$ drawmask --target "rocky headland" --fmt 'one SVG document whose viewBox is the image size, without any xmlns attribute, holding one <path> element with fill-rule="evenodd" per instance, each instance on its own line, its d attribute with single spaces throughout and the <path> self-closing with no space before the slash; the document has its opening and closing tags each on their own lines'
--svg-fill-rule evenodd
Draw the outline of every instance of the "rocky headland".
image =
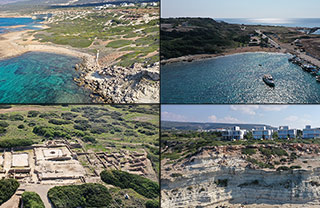
<svg viewBox="0 0 320 208">
<path fill-rule="evenodd" d="M 91 97 L 94 102 L 105 103 L 158 103 L 159 101 L 160 78 L 159 69 L 159 63 L 151 64 L 153 65 L 143 66 L 143 64 L 137 63 L 128 68 L 117 66 L 99 67 L 94 60 L 86 57 L 84 57 L 82 62 L 76 65 L 75 69 L 81 72 L 79 78 L 74 78 L 75 81 L 79 86 L 84 87 L 92 91 Z"/>
</svg>

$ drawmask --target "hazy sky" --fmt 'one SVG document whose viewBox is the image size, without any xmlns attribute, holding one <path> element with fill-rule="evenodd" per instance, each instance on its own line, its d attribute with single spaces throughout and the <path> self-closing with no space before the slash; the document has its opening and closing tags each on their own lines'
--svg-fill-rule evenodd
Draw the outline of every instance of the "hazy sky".
<svg viewBox="0 0 320 208">
<path fill-rule="evenodd" d="M 201 17 L 224 18 L 319 18 L 320 0 L 161 0 L 161 17 Z"/>
<path fill-rule="evenodd" d="M 186 121 L 205 122 L 228 123 L 235 123 L 262 124 L 271 125 L 275 127 L 282 125 L 288 125 L 293 128 L 303 129 L 308 123 L 314 127 L 320 127 L 320 105 L 161 105 L 161 120 L 174 121 Z"/>
</svg>

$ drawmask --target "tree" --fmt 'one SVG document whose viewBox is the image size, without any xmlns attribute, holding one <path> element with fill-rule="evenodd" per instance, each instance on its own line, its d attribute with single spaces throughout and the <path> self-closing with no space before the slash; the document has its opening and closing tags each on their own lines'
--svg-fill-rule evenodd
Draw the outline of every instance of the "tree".
<svg viewBox="0 0 320 208">
<path fill-rule="evenodd" d="M 297 132 L 297 138 L 302 138 L 303 132 L 302 131 L 298 129 Z"/>
<path fill-rule="evenodd" d="M 248 140 L 253 139 L 253 135 L 251 131 L 248 131 L 250 132 L 246 132 L 248 133 L 244 135 L 244 139 Z"/>
<path fill-rule="evenodd" d="M 274 139 L 278 139 L 279 138 L 278 134 L 279 133 L 275 131 L 274 133 L 273 131 L 272 138 Z"/>
<path fill-rule="evenodd" d="M 22 194 L 22 199 L 24 207 L 25 208 L 45 208 L 44 204 L 40 197 L 37 193 L 33 192 L 27 192 L 27 191 Z"/>
</svg>

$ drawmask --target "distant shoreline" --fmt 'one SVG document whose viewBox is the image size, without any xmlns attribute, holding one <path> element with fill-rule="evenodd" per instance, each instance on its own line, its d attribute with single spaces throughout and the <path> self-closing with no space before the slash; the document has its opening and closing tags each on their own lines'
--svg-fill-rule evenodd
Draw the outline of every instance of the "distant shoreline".
<svg viewBox="0 0 320 208">
<path fill-rule="evenodd" d="M 283 53 L 281 50 L 273 48 L 262 48 L 259 46 L 254 46 L 252 47 L 244 47 L 232 49 L 230 49 L 222 53 L 214 54 L 202 54 L 190 55 L 174 58 L 167 59 L 165 60 L 161 60 L 161 65 L 172 64 L 170 63 L 187 62 L 191 62 L 196 61 L 203 60 L 220 57 L 225 57 L 223 56 L 238 54 L 252 52 L 268 52 L 279 53 Z"/>
<path fill-rule="evenodd" d="M 0 14 L 0 18 L 32 18 L 32 16 L 26 15 L 6 15 Z"/>
</svg>

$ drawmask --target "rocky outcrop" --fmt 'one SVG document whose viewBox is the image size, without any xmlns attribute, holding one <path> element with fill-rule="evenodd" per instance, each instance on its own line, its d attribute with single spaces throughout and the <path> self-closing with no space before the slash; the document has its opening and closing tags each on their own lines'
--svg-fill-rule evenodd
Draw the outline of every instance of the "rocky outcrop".
<svg viewBox="0 0 320 208">
<path fill-rule="evenodd" d="M 194 157 L 178 165 L 174 165 L 169 168 L 167 167 L 161 171 L 166 175 L 162 180 L 161 187 L 162 191 L 162 207 L 198 207 L 220 207 L 221 204 L 235 204 L 242 205 L 234 207 L 246 207 L 246 205 L 255 204 L 257 205 L 262 204 L 274 205 L 274 207 L 280 207 L 279 205 L 286 203 L 292 204 L 296 207 L 295 205 L 303 205 L 311 202 L 315 207 L 320 207 L 320 168 L 314 167 L 306 170 L 300 169 L 282 171 L 259 169 L 253 169 L 248 166 L 244 167 L 245 160 L 238 157 L 228 158 L 219 155 L 214 157 Z M 169 171 L 171 174 L 176 171 L 180 172 L 173 177 L 166 173 Z M 232 206 L 222 206 L 226 208 Z M 220 164 L 223 160 L 223 165 Z M 308 160 L 315 160 L 310 158 Z"/>
<path fill-rule="evenodd" d="M 77 65 L 75 69 L 82 72 L 79 78 L 74 79 L 79 85 L 89 89 L 93 92 L 91 96 L 95 102 L 116 103 L 158 103 L 159 101 L 160 78 L 159 67 L 159 62 L 145 67 L 141 64 L 134 64 L 131 68 L 127 68 L 118 66 L 108 66 L 110 67 L 99 69 L 92 60 L 85 59 L 82 63 Z"/>
</svg>

